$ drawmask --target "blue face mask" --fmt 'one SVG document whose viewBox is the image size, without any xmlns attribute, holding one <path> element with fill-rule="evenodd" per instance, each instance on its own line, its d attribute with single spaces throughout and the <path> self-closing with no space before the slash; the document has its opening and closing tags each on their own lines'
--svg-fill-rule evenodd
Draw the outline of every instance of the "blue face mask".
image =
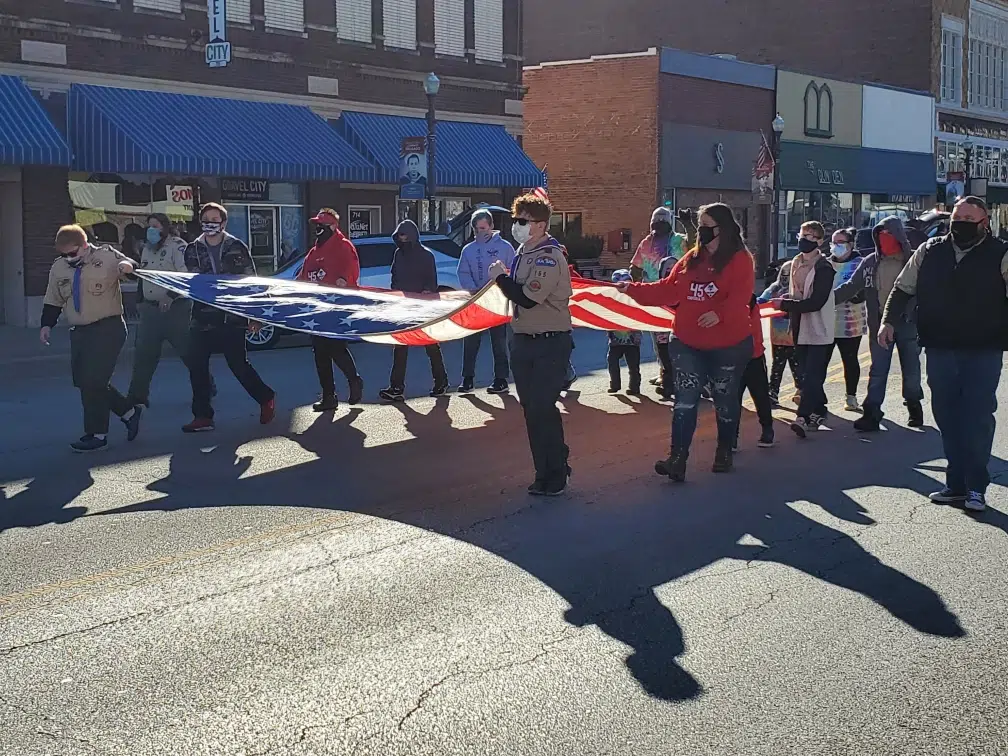
<svg viewBox="0 0 1008 756">
<path fill-rule="evenodd" d="M 146 239 L 149 244 L 153 245 L 157 245 L 161 240 L 161 231 L 153 227 L 148 227 L 146 231 Z"/>
</svg>

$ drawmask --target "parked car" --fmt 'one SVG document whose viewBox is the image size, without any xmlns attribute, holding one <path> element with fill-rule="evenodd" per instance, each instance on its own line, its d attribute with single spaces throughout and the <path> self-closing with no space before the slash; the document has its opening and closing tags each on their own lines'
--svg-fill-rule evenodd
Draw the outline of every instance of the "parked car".
<svg viewBox="0 0 1008 756">
<path fill-rule="evenodd" d="M 360 285 L 376 288 L 391 289 L 391 267 L 395 249 L 394 240 L 388 235 L 375 235 L 353 239 L 360 260 L 361 272 Z M 439 291 L 459 289 L 457 271 L 458 262 L 462 248 L 444 234 L 421 233 L 421 242 L 434 253 L 438 273 Z M 296 333 L 265 324 L 257 333 L 248 333 L 246 338 L 250 349 L 259 350 L 273 348 L 282 337 Z M 306 252 L 288 260 L 273 276 L 286 280 L 296 279 L 304 263 Z"/>
</svg>

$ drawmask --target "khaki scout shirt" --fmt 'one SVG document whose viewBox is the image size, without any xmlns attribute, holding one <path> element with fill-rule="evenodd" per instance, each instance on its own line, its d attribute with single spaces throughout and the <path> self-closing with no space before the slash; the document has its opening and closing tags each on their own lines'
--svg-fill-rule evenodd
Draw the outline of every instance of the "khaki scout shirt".
<svg viewBox="0 0 1008 756">
<path fill-rule="evenodd" d="M 141 256 L 140 268 L 146 270 L 177 272 L 187 272 L 184 255 L 187 244 L 184 240 L 176 236 L 169 236 L 159 248 L 148 245 L 144 246 Z M 159 303 L 173 301 L 174 297 L 169 296 L 167 290 L 148 281 L 141 280 L 144 301 Z"/>
<path fill-rule="evenodd" d="M 75 309 L 73 291 L 75 267 L 61 256 L 54 262 L 50 272 L 44 304 L 61 307 L 68 326 L 87 325 L 108 317 L 120 317 L 124 313 L 120 285 L 119 262 L 130 259 L 110 247 L 89 245 L 91 251 L 80 264 L 80 312 Z"/>
<path fill-rule="evenodd" d="M 548 238 L 533 249 L 527 250 L 524 245 L 520 246 L 513 268 L 513 279 L 523 286 L 523 293 L 538 305 L 528 309 L 515 305 L 512 326 L 516 334 L 531 334 L 570 331 L 572 326 L 568 300 L 572 294 L 570 274 L 565 257 L 554 239 Z"/>
</svg>

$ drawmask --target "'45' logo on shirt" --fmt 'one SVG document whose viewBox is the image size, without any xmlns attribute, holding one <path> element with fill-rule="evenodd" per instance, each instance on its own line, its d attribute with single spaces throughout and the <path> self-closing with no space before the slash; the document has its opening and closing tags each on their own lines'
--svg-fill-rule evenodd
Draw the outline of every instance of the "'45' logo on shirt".
<svg viewBox="0 0 1008 756">
<path fill-rule="evenodd" d="M 324 279 L 326 274 L 324 269 L 319 269 L 314 271 L 310 271 L 307 278 L 311 282 L 319 282 Z"/>
<path fill-rule="evenodd" d="M 688 299 L 692 301 L 705 301 L 711 299 L 720 291 L 714 282 L 692 282 L 690 285 L 690 292 Z"/>
</svg>

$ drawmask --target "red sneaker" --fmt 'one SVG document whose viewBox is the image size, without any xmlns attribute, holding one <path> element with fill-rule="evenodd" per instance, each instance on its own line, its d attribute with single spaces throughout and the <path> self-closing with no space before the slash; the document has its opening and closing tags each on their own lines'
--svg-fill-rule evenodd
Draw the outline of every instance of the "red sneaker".
<svg viewBox="0 0 1008 756">
<path fill-rule="evenodd" d="M 213 431 L 215 428 L 214 420 L 205 418 L 194 418 L 194 420 L 181 428 L 184 433 L 193 433 Z"/>
<path fill-rule="evenodd" d="M 269 424 L 274 418 L 276 413 L 275 402 L 275 397 L 261 405 L 260 423 L 264 425 Z"/>
</svg>

